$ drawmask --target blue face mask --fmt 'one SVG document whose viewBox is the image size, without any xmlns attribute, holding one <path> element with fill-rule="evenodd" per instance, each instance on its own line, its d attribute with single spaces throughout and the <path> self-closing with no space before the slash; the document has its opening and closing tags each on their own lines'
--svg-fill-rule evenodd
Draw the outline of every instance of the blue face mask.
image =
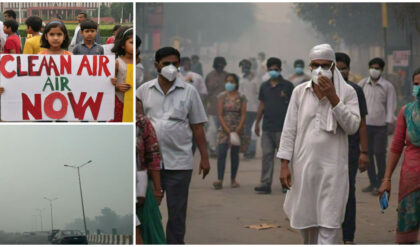
<svg viewBox="0 0 420 247">
<path fill-rule="evenodd" d="M 227 82 L 226 84 L 225 82 L 225 87 L 226 91 L 231 92 L 235 90 L 236 89 L 236 85 L 235 84 L 231 82 Z"/>
<path fill-rule="evenodd" d="M 271 70 L 268 72 L 270 76 L 270 78 L 275 79 L 279 77 L 280 76 L 280 72 L 273 70 Z"/>
<path fill-rule="evenodd" d="M 420 85 L 414 85 L 413 88 L 413 96 L 417 98 L 419 101 L 420 99 Z"/>
<path fill-rule="evenodd" d="M 302 75 L 304 71 L 302 67 L 296 67 L 295 69 L 295 73 L 298 75 Z"/>
</svg>

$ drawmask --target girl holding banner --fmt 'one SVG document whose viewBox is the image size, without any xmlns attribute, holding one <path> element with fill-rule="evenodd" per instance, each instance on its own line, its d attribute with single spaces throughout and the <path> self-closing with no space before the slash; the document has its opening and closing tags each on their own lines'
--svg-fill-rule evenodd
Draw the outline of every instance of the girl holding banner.
<svg viewBox="0 0 420 247">
<path fill-rule="evenodd" d="M 41 39 L 41 47 L 47 49 L 38 54 L 61 55 L 72 55 L 72 53 L 66 50 L 70 42 L 68 32 L 63 22 L 57 21 L 50 21 L 47 25 Z"/>
</svg>

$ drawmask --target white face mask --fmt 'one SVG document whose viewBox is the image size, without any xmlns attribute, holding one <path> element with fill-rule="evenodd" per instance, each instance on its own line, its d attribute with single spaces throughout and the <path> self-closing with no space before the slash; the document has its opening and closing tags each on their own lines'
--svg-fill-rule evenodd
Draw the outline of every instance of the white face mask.
<svg viewBox="0 0 420 247">
<path fill-rule="evenodd" d="M 369 72 L 370 76 L 374 79 L 378 79 L 381 75 L 382 71 L 377 69 L 372 68 L 368 70 L 370 71 Z"/>
<path fill-rule="evenodd" d="M 169 81 L 171 81 L 171 82 L 175 80 L 177 76 L 178 70 L 174 65 L 171 64 L 162 68 L 160 74 L 164 77 Z"/>
<path fill-rule="evenodd" d="M 332 79 L 332 71 L 329 69 L 324 71 L 320 65 L 318 68 L 312 70 L 311 74 L 313 82 L 318 85 L 318 80 L 319 76 L 324 76 L 330 79 Z"/>
</svg>

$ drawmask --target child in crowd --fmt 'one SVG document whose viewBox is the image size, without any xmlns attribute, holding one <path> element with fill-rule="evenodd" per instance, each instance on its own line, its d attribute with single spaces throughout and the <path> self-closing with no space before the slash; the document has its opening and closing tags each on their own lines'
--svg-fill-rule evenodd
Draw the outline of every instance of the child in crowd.
<svg viewBox="0 0 420 247">
<path fill-rule="evenodd" d="M 32 37 L 26 40 L 23 51 L 23 54 L 37 54 L 46 49 L 42 48 L 41 47 L 41 35 L 40 31 L 42 27 L 42 20 L 40 17 L 36 16 L 32 16 L 25 20 L 27 34 Z"/>
<path fill-rule="evenodd" d="M 21 50 L 21 44 L 19 36 L 16 33 L 18 29 L 18 24 L 15 20 L 11 19 L 4 22 L 3 29 L 4 33 L 8 36 L 4 46 L 4 53 L 7 54 L 20 54 Z"/>
<path fill-rule="evenodd" d="M 114 115 L 114 119 L 110 122 L 122 122 L 124 102 L 124 93 L 130 89 L 131 85 L 126 82 L 127 68 L 127 64 L 133 64 L 133 55 L 134 51 L 133 46 L 133 28 L 128 26 L 122 26 L 119 30 L 116 37 L 112 51 L 117 55 L 116 64 L 116 73 L 117 80 L 112 81 L 116 89 L 116 93 Z"/>
<path fill-rule="evenodd" d="M 59 21 L 51 21 L 46 25 L 45 30 L 42 36 L 41 41 L 41 47 L 46 49 L 38 54 L 47 55 L 72 55 L 71 52 L 65 50 L 69 45 L 70 41 L 67 29 L 63 23 Z"/>
<path fill-rule="evenodd" d="M 76 46 L 73 50 L 73 54 L 76 55 L 104 55 L 104 51 L 103 47 L 95 42 L 95 38 L 97 34 L 98 24 L 95 22 L 91 20 L 86 20 L 80 24 L 81 33 L 83 37 L 84 41 L 84 42 L 77 45 Z"/>
<path fill-rule="evenodd" d="M 118 31 L 121 26 L 121 25 L 118 24 L 114 26 L 113 29 L 113 36 L 109 37 L 106 42 L 106 44 L 113 44 L 115 40 L 115 37 Z"/>
</svg>

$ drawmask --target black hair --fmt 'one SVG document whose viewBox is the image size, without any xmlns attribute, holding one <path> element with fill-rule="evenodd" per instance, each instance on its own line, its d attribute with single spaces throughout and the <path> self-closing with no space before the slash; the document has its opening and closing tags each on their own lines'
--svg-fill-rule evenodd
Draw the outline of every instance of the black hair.
<svg viewBox="0 0 420 247">
<path fill-rule="evenodd" d="M 56 28 L 59 27 L 64 34 L 65 37 L 61 46 L 62 49 L 67 49 L 70 43 L 70 39 L 68 33 L 68 32 L 64 24 L 60 21 L 51 21 L 53 22 L 49 22 L 45 27 L 44 32 L 41 38 L 41 47 L 44 48 L 50 48 L 50 45 L 47 40 L 46 37 L 48 33 L 52 28 Z"/>
<path fill-rule="evenodd" d="M 141 38 L 137 35 L 136 36 L 136 44 L 135 45 L 137 50 L 139 48 L 142 42 Z"/>
<path fill-rule="evenodd" d="M 114 26 L 112 32 L 114 32 L 118 30 L 118 29 L 122 26 L 118 24 Z"/>
<path fill-rule="evenodd" d="M 372 65 L 376 64 L 380 66 L 382 70 L 383 68 L 384 70 L 385 65 L 385 61 L 381 58 L 377 57 L 369 61 L 369 68 Z"/>
<path fill-rule="evenodd" d="M 346 64 L 348 68 L 350 68 L 350 64 L 351 60 L 350 58 L 347 54 L 339 52 L 336 52 L 335 54 L 336 62 L 342 62 Z"/>
<path fill-rule="evenodd" d="M 31 27 L 31 29 L 35 32 L 39 32 L 41 30 L 42 26 L 42 19 L 40 17 L 36 16 L 31 16 L 27 18 L 25 22 L 26 26 Z"/>
<path fill-rule="evenodd" d="M 81 12 L 76 15 L 82 15 L 86 18 L 88 18 L 88 16 L 85 12 Z"/>
<path fill-rule="evenodd" d="M 299 67 L 297 66 L 301 67 L 304 67 L 304 61 L 302 59 L 298 59 L 294 61 L 294 67 Z"/>
<path fill-rule="evenodd" d="M 19 25 L 16 20 L 6 20 L 8 21 L 4 21 L 4 27 L 5 25 L 8 29 L 10 27 L 13 33 L 16 33 L 18 29 Z"/>
<path fill-rule="evenodd" d="M 98 28 L 98 24 L 90 19 L 85 21 L 80 24 L 80 28 L 82 31 L 86 29 L 93 29 L 97 30 Z"/>
<path fill-rule="evenodd" d="M 17 16 L 15 11 L 11 10 L 7 10 L 3 13 L 6 14 L 14 19 L 16 19 Z"/>
<path fill-rule="evenodd" d="M 216 68 L 216 65 L 219 64 L 224 64 L 226 66 L 227 63 L 224 57 L 218 56 L 219 57 L 215 57 L 213 61 L 213 68 Z"/>
<path fill-rule="evenodd" d="M 282 64 L 280 59 L 275 57 L 270 57 L 267 61 L 266 65 L 267 67 L 268 68 L 274 65 L 277 65 L 280 69 Z"/>
<path fill-rule="evenodd" d="M 155 56 L 155 61 L 159 63 L 162 58 L 163 60 L 163 58 L 171 55 L 175 55 L 178 59 L 180 62 L 180 54 L 178 50 L 172 47 L 163 47 L 156 51 Z"/>
<path fill-rule="evenodd" d="M 413 82 L 415 77 L 415 76 L 420 74 L 420 68 L 418 68 L 414 70 L 412 80 L 413 78 Z"/>
<path fill-rule="evenodd" d="M 252 64 L 251 61 L 250 61 L 246 59 L 242 59 L 239 64 L 239 67 L 242 67 L 247 65 L 247 66 L 251 67 Z"/>
<path fill-rule="evenodd" d="M 116 54 L 117 58 L 119 56 L 124 56 L 126 52 L 125 51 L 124 47 L 126 42 L 129 38 L 133 37 L 133 27 L 131 26 L 122 26 L 119 28 L 114 41 L 114 46 L 111 51 Z"/>
<path fill-rule="evenodd" d="M 180 64 L 185 64 L 186 62 L 190 62 L 191 64 L 191 59 L 188 57 L 182 57 L 180 60 Z"/>
<path fill-rule="evenodd" d="M 235 81 L 234 82 L 236 85 L 237 86 L 236 89 L 237 91 L 239 88 L 239 77 L 234 73 L 230 73 L 226 75 L 225 82 L 226 80 L 229 76 L 233 77 Z"/>
</svg>

